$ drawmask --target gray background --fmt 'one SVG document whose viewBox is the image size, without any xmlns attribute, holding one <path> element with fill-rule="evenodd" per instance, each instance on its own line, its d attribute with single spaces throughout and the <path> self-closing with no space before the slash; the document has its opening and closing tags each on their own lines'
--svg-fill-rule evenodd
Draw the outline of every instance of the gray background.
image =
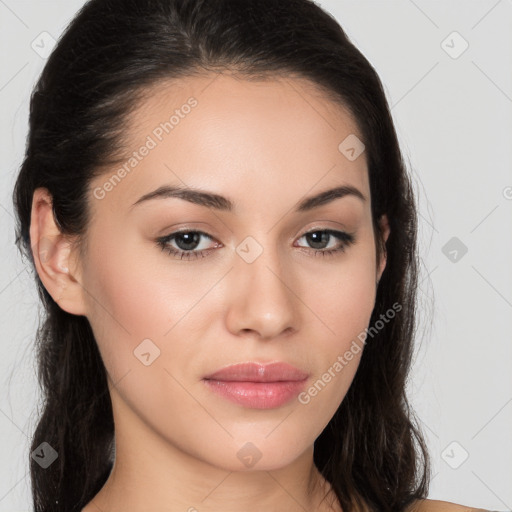
<svg viewBox="0 0 512 512">
<path fill-rule="evenodd" d="M 347 34 L 375 67 L 385 85 L 405 157 L 410 164 L 420 209 L 420 250 L 422 266 L 420 275 L 418 346 L 409 391 L 427 438 L 433 461 L 433 480 L 429 497 L 496 510 L 512 510 L 512 235 L 512 173 L 511 169 L 512 101 L 512 0 L 451 1 L 357 1 L 325 0 L 318 2 L 337 18 Z M 0 322 L 2 329 L 0 420 L 0 511 L 28 511 L 31 507 L 28 471 L 28 443 L 35 424 L 38 391 L 33 360 L 33 337 L 38 323 L 38 301 L 32 275 L 15 250 L 11 194 L 26 142 L 29 94 L 45 62 L 45 54 L 84 0 L 42 1 L 0 0 L 0 133 L 1 155 L 0 192 L 0 255 Z"/>
</svg>

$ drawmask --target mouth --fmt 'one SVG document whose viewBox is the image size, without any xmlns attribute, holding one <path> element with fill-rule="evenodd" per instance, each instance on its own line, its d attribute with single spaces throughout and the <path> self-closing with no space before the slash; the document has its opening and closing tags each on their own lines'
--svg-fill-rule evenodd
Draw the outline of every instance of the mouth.
<svg viewBox="0 0 512 512">
<path fill-rule="evenodd" d="M 309 375 L 305 372 L 289 364 L 280 362 L 263 365 L 259 363 L 250 362 L 227 366 L 203 379 L 208 388 L 213 392 L 232 402 L 245 407 L 259 409 L 271 409 L 279 407 L 289 402 L 301 392 Z"/>
</svg>

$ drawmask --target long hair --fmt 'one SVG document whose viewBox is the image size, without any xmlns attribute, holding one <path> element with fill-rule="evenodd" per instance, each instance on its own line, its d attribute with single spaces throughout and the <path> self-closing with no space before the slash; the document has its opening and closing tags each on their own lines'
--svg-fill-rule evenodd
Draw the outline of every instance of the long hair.
<svg viewBox="0 0 512 512">
<path fill-rule="evenodd" d="M 368 340 L 354 379 L 343 402 L 314 444 L 314 463 L 332 487 L 344 511 L 403 511 L 416 499 L 427 497 L 430 464 L 425 443 L 408 403 L 405 390 L 412 356 L 415 327 L 418 262 L 416 242 L 417 218 L 415 199 L 382 85 L 374 68 L 350 41 L 335 19 L 310 0 L 90 0 L 80 10 L 59 40 L 32 92 L 26 152 L 13 192 L 16 216 L 16 243 L 21 253 L 34 265 L 29 233 L 32 197 L 36 187 L 46 187 L 53 197 L 53 216 L 62 233 L 81 236 L 87 232 L 89 183 L 110 163 L 118 162 L 129 113 L 135 110 L 149 87 L 165 80 L 206 72 L 235 71 L 248 80 L 281 75 L 308 79 L 323 90 L 326 97 L 349 110 L 362 134 L 367 159 L 377 258 L 385 251 L 388 260 L 378 288 L 370 325 L 399 304 L 401 312 Z M 56 461 L 44 469 L 29 455 L 34 512 L 79 512 L 103 486 L 113 465 L 114 424 L 105 368 L 87 318 L 62 311 L 34 273 L 45 314 L 36 335 L 38 378 L 42 393 L 41 411 L 31 444 L 31 453 L 46 441 L 58 454 Z M 391 231 L 387 243 L 382 241 L 378 220 L 382 214 L 387 214 Z"/>
</svg>

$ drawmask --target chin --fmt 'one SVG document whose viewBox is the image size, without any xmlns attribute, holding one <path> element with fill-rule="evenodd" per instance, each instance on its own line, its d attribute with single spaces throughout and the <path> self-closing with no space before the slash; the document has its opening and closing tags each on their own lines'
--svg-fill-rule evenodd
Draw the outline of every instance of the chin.
<svg viewBox="0 0 512 512">
<path fill-rule="evenodd" d="M 249 441 L 252 436 L 248 436 L 242 441 L 235 441 L 232 446 L 221 449 L 222 458 L 212 457 L 218 461 L 211 460 L 210 463 L 227 471 L 238 472 L 261 471 L 273 471 L 281 469 L 291 464 L 300 457 L 304 455 L 308 448 L 300 449 L 295 439 L 290 438 L 289 440 L 294 442 L 289 446 L 284 446 L 284 443 L 277 439 L 272 442 L 263 438 L 259 440 L 253 436 L 254 441 Z"/>
</svg>

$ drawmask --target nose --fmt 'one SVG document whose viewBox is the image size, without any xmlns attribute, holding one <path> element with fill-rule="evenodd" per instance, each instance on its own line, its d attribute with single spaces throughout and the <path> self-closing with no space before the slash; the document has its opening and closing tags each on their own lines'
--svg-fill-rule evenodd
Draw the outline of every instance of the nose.
<svg viewBox="0 0 512 512">
<path fill-rule="evenodd" d="M 299 329 L 299 311 L 300 301 L 294 289 L 298 286 L 294 281 L 292 269 L 284 267 L 280 261 L 276 251 L 265 248 L 260 256 L 250 264 L 242 258 L 237 256 L 233 271 L 229 273 L 229 306 L 226 318 L 227 329 L 234 334 L 240 336 L 252 335 L 267 340 L 287 335 Z"/>
</svg>

